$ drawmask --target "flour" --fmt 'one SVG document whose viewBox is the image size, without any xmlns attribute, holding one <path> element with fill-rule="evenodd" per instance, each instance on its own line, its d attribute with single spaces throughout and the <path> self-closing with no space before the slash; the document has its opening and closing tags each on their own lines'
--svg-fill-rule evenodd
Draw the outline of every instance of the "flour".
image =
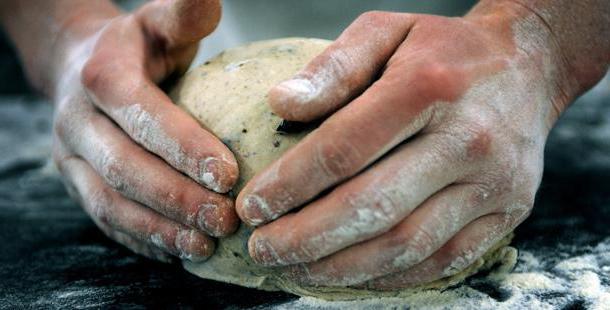
<svg viewBox="0 0 610 310">
<path fill-rule="evenodd" d="M 588 309 L 610 309 L 610 273 L 599 273 L 610 266 L 610 237 L 587 249 L 586 253 L 579 255 L 572 253 L 581 251 L 581 249 L 571 247 L 558 253 L 521 251 L 517 266 L 512 273 L 492 273 L 486 277 L 471 279 L 463 285 L 445 290 L 430 290 L 402 298 L 375 298 L 357 301 L 338 301 L 332 302 L 310 297 L 303 297 L 288 303 L 275 306 L 274 309 L 423 309 L 556 309 L 578 304 Z M 558 255 L 565 257 L 554 263 Z"/>
<path fill-rule="evenodd" d="M 316 68 L 314 72 L 303 71 L 297 74 L 297 77 L 284 81 L 275 87 L 274 93 L 278 102 L 289 105 L 290 109 L 281 108 L 286 111 L 288 119 L 295 120 L 304 120 L 300 118 L 288 117 L 295 112 L 306 110 L 310 110 L 313 105 L 316 109 L 325 110 L 332 110 L 338 108 L 343 102 L 350 90 L 347 85 L 341 80 L 353 74 L 360 64 L 359 59 L 365 52 L 363 47 L 356 46 L 348 49 L 337 49 L 330 55 L 328 60 L 323 67 Z M 308 115 L 305 120 L 311 120 L 312 115 Z"/>
<path fill-rule="evenodd" d="M 150 242 L 156 246 L 161 249 L 168 249 L 168 247 L 164 240 L 163 239 L 162 235 L 159 233 L 155 233 L 150 236 Z"/>
<path fill-rule="evenodd" d="M 160 119 L 147 111 L 141 104 L 134 103 L 125 106 L 118 109 L 117 114 L 124 117 L 129 127 L 124 129 L 131 134 L 133 139 L 144 146 L 151 151 L 161 156 L 173 166 L 179 168 L 187 169 L 186 173 L 194 179 L 209 188 L 217 192 L 226 192 L 216 179 L 211 167 L 219 167 L 219 160 L 226 161 L 228 160 L 210 157 L 198 160 L 188 155 L 179 142 L 170 136 L 163 127 Z"/>
<path fill-rule="evenodd" d="M 224 69 L 227 72 L 231 72 L 237 70 L 244 65 L 250 62 L 257 61 L 253 59 L 247 59 L 242 61 L 233 62 L 225 66 Z"/>
<path fill-rule="evenodd" d="M 267 93 L 270 88 L 292 76 L 316 55 L 329 45 L 329 41 L 293 38 L 253 43 L 247 46 L 230 49 L 203 65 L 190 71 L 169 94 L 175 103 L 193 116 L 230 148 L 239 163 L 240 177 L 234 189 L 236 194 L 254 174 L 262 170 L 306 136 L 307 131 L 282 135 L 276 131 L 283 121 L 269 110 Z M 313 233 L 298 252 L 280 253 L 280 247 L 274 248 L 264 240 L 252 238 L 257 244 L 249 244 L 249 248 L 268 256 L 291 261 L 298 261 L 321 253 L 317 247 L 325 247 L 326 252 L 342 248 L 352 235 L 364 239 L 390 228 L 440 187 L 455 180 L 455 174 L 440 169 L 422 180 L 413 176 L 413 170 L 422 171 L 433 162 L 438 162 L 438 157 L 428 151 L 425 160 L 409 161 L 411 170 L 404 168 L 404 161 L 391 161 L 389 165 L 397 174 L 387 178 L 372 175 L 373 182 L 368 182 L 366 191 L 371 195 L 357 195 L 351 198 L 354 206 L 364 206 L 351 209 L 354 215 L 350 218 L 338 218 L 336 224 L 317 240 Z M 288 273 L 279 268 L 269 268 L 256 264 L 250 257 L 246 245 L 252 232 L 251 226 L 242 225 L 235 234 L 218 240 L 215 253 L 203 263 L 183 262 L 186 269 L 201 277 L 267 290 L 283 290 L 300 295 L 312 295 L 335 299 L 351 299 L 369 296 L 400 296 L 422 290 L 421 286 L 417 288 L 380 293 L 361 288 L 317 286 L 304 286 L 287 277 Z M 510 240 L 509 236 L 497 243 L 481 258 L 476 260 L 463 271 L 452 276 L 425 284 L 426 288 L 442 288 L 459 283 L 479 270 L 491 268 L 495 262 L 512 266 L 515 258 L 514 249 L 507 246 Z M 422 233 L 412 245 L 395 249 L 383 259 L 388 268 L 392 268 L 392 259 L 400 254 L 416 252 L 428 244 L 426 234 L 438 240 L 445 239 L 461 225 L 449 220 L 443 231 Z M 248 207 L 241 211 L 264 214 L 273 219 L 279 211 L 271 211 L 265 206 L 266 202 L 254 195 L 248 199 Z M 356 270 L 349 278 L 341 279 L 339 284 L 357 282 L 371 277 L 370 270 Z M 263 182 L 275 182 L 280 172 L 272 170 L 263 178 Z M 294 193 L 280 193 L 280 203 L 285 200 L 287 205 L 294 197 Z M 425 189 L 420 192 L 403 190 L 410 184 L 417 184 Z M 347 60 L 332 69 L 341 73 Z M 450 211 L 442 215 L 455 217 L 456 212 Z M 412 262 L 424 258 L 420 256 L 406 260 Z M 431 247 L 426 249 L 427 254 L 433 251 Z M 379 208 L 370 208 L 380 202 Z M 311 183 L 319 180 L 304 180 Z M 408 131 L 418 130 L 416 126 Z M 423 143 L 422 148 L 429 150 Z"/>
</svg>

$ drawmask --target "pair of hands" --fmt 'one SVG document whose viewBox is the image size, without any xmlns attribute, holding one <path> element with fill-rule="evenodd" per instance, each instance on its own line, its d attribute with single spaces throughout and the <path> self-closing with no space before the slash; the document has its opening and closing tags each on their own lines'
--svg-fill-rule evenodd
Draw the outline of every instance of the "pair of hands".
<svg viewBox="0 0 610 310">
<path fill-rule="evenodd" d="M 285 119 L 303 121 L 326 117 L 322 125 L 255 178 L 241 192 L 235 203 L 224 195 L 238 178 L 238 167 L 232 154 L 220 141 L 170 101 L 157 84 L 173 74 L 184 72 L 196 52 L 198 41 L 213 30 L 221 15 L 218 1 L 175 0 L 150 2 L 133 13 L 86 21 L 79 38 L 65 39 L 62 72 L 55 94 L 56 103 L 54 157 L 70 192 L 107 235 L 138 253 L 166 261 L 175 256 L 201 262 L 214 252 L 214 239 L 234 232 L 240 220 L 257 227 L 249 241 L 250 254 L 257 263 L 270 266 L 289 266 L 286 272 L 296 280 L 313 285 L 363 285 L 383 289 L 408 286 L 449 276 L 465 268 L 528 216 L 541 178 L 544 143 L 549 130 L 568 100 L 561 81 L 553 74 L 562 69 L 537 20 L 525 19 L 522 6 L 506 5 L 502 14 L 484 12 L 457 18 L 371 11 L 357 18 L 333 44 L 292 80 L 281 83 L 269 92 L 272 110 Z M 287 213 L 301 206 L 300 212 Z"/>
</svg>

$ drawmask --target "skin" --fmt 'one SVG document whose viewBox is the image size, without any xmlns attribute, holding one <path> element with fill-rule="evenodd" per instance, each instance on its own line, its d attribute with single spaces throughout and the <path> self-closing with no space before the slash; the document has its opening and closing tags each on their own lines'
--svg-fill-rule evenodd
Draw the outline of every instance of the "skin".
<svg viewBox="0 0 610 310">
<path fill-rule="evenodd" d="M 285 156 L 253 179 L 237 199 L 237 213 L 247 223 L 258 227 L 249 241 L 250 254 L 262 265 L 287 266 L 287 274 L 307 285 L 354 285 L 380 289 L 404 287 L 454 274 L 468 265 L 528 216 L 541 178 L 544 143 L 551 127 L 569 103 L 603 76 L 610 61 L 609 9 L 604 0 L 551 0 L 494 1 L 481 1 L 466 17 L 458 18 L 372 11 L 359 17 L 328 50 L 315 59 L 296 77 L 277 86 L 269 93 L 272 110 L 286 119 L 304 121 L 326 118 L 321 126 Z M 195 51 L 196 42 L 214 29 L 220 15 L 217 1 L 151 1 L 132 14 L 124 14 L 104 0 L 0 1 L 1 21 L 18 48 L 32 82 L 56 103 L 54 157 L 69 190 L 106 234 L 137 252 L 164 260 L 171 254 L 193 260 L 204 260 L 213 250 L 212 236 L 228 235 L 237 224 L 231 201 L 215 192 L 226 192 L 238 177 L 234 156 L 218 141 L 175 107 L 155 84 L 186 68 Z"/>
<path fill-rule="evenodd" d="M 250 181 L 237 198 L 236 207 L 242 221 L 257 227 L 248 243 L 250 254 L 257 263 L 267 266 L 286 266 L 286 272 L 293 279 L 307 285 L 356 286 L 383 289 L 407 287 L 453 275 L 468 266 L 525 219 L 531 211 L 542 174 L 544 145 L 549 132 L 559 116 L 576 97 L 596 83 L 606 73 L 610 59 L 610 8 L 604 0 L 570 1 L 490 1 L 481 1 L 467 16 L 457 18 L 385 12 L 369 12 L 356 19 L 330 47 L 293 78 L 278 85 L 269 92 L 272 110 L 286 120 L 305 121 L 324 118 L 323 123 L 300 143 Z"/>
<path fill-rule="evenodd" d="M 214 0 L 151 1 L 132 13 L 123 13 L 109 1 L 73 0 L 43 1 L 0 1 L 1 21 L 15 43 L 32 83 L 52 100 L 56 108 L 54 119 L 54 160 L 63 176 L 69 192 L 108 236 L 138 253 L 165 261 L 174 256 L 195 261 L 206 260 L 214 251 L 214 237 L 224 236 L 234 231 L 238 224 L 232 199 L 223 195 L 236 181 L 238 174 L 237 164 L 231 152 L 214 136 L 200 127 L 190 116 L 175 106 L 157 84 L 174 74 L 179 74 L 185 71 L 196 52 L 199 40 L 215 29 L 220 17 L 220 3 Z"/>
</svg>

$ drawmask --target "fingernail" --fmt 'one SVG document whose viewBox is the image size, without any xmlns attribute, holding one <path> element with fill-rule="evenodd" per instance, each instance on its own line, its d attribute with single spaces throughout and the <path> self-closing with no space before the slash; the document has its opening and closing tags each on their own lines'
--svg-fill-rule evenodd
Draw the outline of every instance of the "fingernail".
<svg viewBox="0 0 610 310">
<path fill-rule="evenodd" d="M 294 96 L 301 102 L 306 102 L 310 100 L 315 94 L 317 88 L 315 86 L 310 80 L 306 79 L 298 78 L 287 80 L 278 85 L 279 88 L 283 89 L 289 93 L 289 95 Z"/>
<path fill-rule="evenodd" d="M 251 236 L 248 247 L 252 258 L 256 263 L 265 266 L 271 266 L 282 265 L 283 260 L 279 256 L 268 241 L 266 239 L 258 238 Z"/>
<path fill-rule="evenodd" d="M 243 213 L 245 217 L 243 220 L 249 224 L 253 226 L 257 226 L 263 223 L 266 218 L 273 219 L 268 207 L 267 203 L 260 197 L 256 195 L 247 195 L 243 201 Z"/>
<path fill-rule="evenodd" d="M 189 250 L 192 248 L 192 243 L 195 236 L 196 232 L 192 230 L 180 230 L 177 234 L 175 242 L 175 246 L 178 251 L 178 255 L 180 259 L 184 260 L 188 260 L 196 263 L 205 261 L 209 257 L 205 257 L 194 254 Z"/>
<path fill-rule="evenodd" d="M 218 206 L 214 204 L 203 204 L 199 206 L 197 218 L 197 223 L 199 227 L 207 233 L 215 237 L 222 235 L 222 231 L 221 227 L 224 220 L 224 218 L 218 216 Z"/>
<path fill-rule="evenodd" d="M 199 178 L 200 182 L 210 189 L 216 192 L 221 193 L 226 193 L 229 189 L 224 187 L 219 181 L 221 177 L 223 172 L 223 168 L 220 163 L 218 159 L 211 157 L 205 159 L 200 162 L 200 171 Z"/>
</svg>

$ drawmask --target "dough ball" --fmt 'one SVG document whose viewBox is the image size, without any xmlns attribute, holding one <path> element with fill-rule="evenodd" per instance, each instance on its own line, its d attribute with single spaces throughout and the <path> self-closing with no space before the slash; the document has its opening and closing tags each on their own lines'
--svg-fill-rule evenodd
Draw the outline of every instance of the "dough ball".
<svg viewBox="0 0 610 310">
<path fill-rule="evenodd" d="M 272 113 L 267 103 L 267 93 L 271 87 L 295 74 L 329 45 L 330 41 L 317 39 L 287 38 L 258 42 L 227 50 L 209 61 L 187 73 L 179 83 L 171 90 L 170 95 L 174 102 L 198 120 L 202 126 L 216 135 L 233 151 L 239 164 L 240 178 L 234 190 L 235 195 L 255 173 L 261 170 L 304 137 L 309 130 L 287 134 L 276 131 L 284 121 Z M 516 259 L 515 250 L 505 246 L 511 239 L 504 239 L 482 258 L 461 273 L 420 287 L 393 292 L 379 292 L 348 288 L 316 287 L 303 287 L 283 277 L 281 269 L 260 267 L 249 258 L 246 244 L 252 229 L 242 224 L 235 235 L 218 240 L 216 253 L 204 263 L 184 262 L 184 268 L 201 277 L 266 290 L 282 290 L 300 295 L 314 296 L 329 299 L 355 299 L 385 296 L 407 296 L 423 289 L 446 287 L 459 282 L 480 268 L 504 261 L 508 264 Z"/>
</svg>

